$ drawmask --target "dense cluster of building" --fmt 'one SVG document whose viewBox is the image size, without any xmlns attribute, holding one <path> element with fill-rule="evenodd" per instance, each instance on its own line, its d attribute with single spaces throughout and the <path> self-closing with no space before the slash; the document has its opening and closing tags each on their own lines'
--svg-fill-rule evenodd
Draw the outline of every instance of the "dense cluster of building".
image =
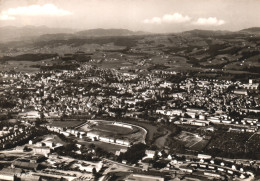
<svg viewBox="0 0 260 181">
<path fill-rule="evenodd" d="M 14 127 L 3 127 L 1 131 L 0 132 L 0 149 L 4 149 L 12 147 L 14 145 L 16 145 L 29 138 L 33 133 L 35 131 L 34 128 L 30 127 L 27 127 L 15 125 Z"/>
<path fill-rule="evenodd" d="M 19 112 L 20 119 L 58 119 L 67 115 L 82 114 L 86 114 L 90 116 L 131 117 L 137 118 L 152 117 L 157 117 L 159 120 L 174 121 L 176 116 L 183 118 L 176 123 L 203 126 L 210 124 L 208 123 L 243 125 L 253 131 L 253 128 L 257 127 L 257 120 L 247 120 L 245 121 L 234 119 L 230 113 L 235 112 L 242 116 L 248 113 L 259 113 L 259 97 L 256 92 L 259 90 L 259 84 L 250 80 L 248 84 L 244 84 L 237 82 L 210 79 L 204 80 L 193 78 L 188 78 L 178 83 L 164 80 L 169 74 L 155 72 L 146 75 L 142 75 L 131 73 L 124 73 L 114 70 L 97 68 L 85 65 L 77 71 L 58 71 L 42 72 L 34 74 L 9 73 L 1 73 L 2 77 L 2 85 L 1 95 L 7 99 L 9 104 L 3 106 L 2 112 Z"/>
<path fill-rule="evenodd" d="M 202 177 L 206 178 L 225 179 L 225 176 L 228 176 L 228 179 L 233 179 L 238 178 L 243 179 L 251 177 L 252 178 L 254 174 L 249 170 L 245 168 L 247 165 L 252 165 L 257 163 L 253 162 L 249 162 L 245 160 L 221 158 L 221 157 L 212 158 L 212 156 L 203 154 L 194 155 L 170 154 L 164 151 L 158 151 L 158 152 L 150 150 L 146 150 L 146 155 L 143 159 L 141 164 L 143 165 L 143 169 L 147 170 L 152 169 L 152 165 L 145 160 L 152 159 L 156 157 L 160 158 L 160 160 L 165 160 L 168 164 L 162 169 L 165 170 L 173 171 L 177 173 L 186 173 L 191 174 L 186 177 L 192 177 L 195 179 Z"/>
<path fill-rule="evenodd" d="M 228 132 L 251 133 L 257 133 L 260 123 L 257 116 L 260 112 L 259 84 L 250 79 L 248 83 L 235 81 L 195 78 L 190 78 L 185 74 L 172 71 L 152 71 L 148 73 L 125 72 L 124 70 L 106 69 L 84 64 L 75 71 L 64 70 L 50 71 L 43 71 L 35 73 L 25 73 L 1 72 L 0 93 L 0 116 L 14 117 L 21 121 L 22 125 L 2 128 L 0 140 L 0 148 L 5 148 L 7 143 L 15 144 L 30 137 L 33 129 L 32 123 L 27 126 L 23 126 L 27 123 L 32 122 L 50 121 L 78 118 L 132 118 L 154 122 L 164 122 L 177 125 L 191 125 L 201 127 L 216 125 L 230 126 Z M 179 171 L 191 173 L 200 170 L 205 175 L 216 178 L 222 178 L 224 174 L 233 177 L 247 178 L 251 176 L 249 172 L 245 171 L 234 163 L 220 162 L 210 157 L 205 159 L 199 157 L 182 160 L 175 156 L 168 154 L 164 159 L 168 159 L 169 163 L 164 169 L 169 170 L 175 170 L 177 165 Z M 72 135 L 76 138 L 89 138 L 93 140 L 130 147 L 131 143 L 127 140 L 104 136 L 90 131 L 86 132 L 75 129 L 46 126 L 49 131 L 68 137 Z M 55 149 L 64 146 L 45 140 L 38 143 L 30 142 L 29 147 L 35 155 L 42 155 L 49 156 Z M 94 167 L 89 167 L 90 163 L 76 162 L 70 163 L 83 172 L 92 172 Z M 38 164 L 21 163 L 25 161 L 17 160 L 13 164 L 14 168 L 34 167 L 38 169 Z M 154 158 L 156 151 L 147 150 L 145 158 Z M 24 177 L 20 170 L 13 170 L 16 176 Z M 128 124 L 114 123 L 118 126 L 132 127 Z M 10 173 L 10 170 L 3 169 L 0 174 Z M 103 167 L 99 165 L 94 168 L 98 171 Z M 129 175 L 130 179 L 137 175 Z M 121 155 L 117 150 L 116 155 Z M 157 156 L 162 157 L 162 153 Z"/>
</svg>

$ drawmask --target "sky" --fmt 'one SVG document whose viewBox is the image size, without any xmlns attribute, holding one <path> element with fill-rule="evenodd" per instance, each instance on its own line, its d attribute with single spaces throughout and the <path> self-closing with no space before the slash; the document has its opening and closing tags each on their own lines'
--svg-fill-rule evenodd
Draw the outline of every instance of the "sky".
<svg viewBox="0 0 260 181">
<path fill-rule="evenodd" d="M 77 29 L 78 30 L 100 28 L 121 28 L 136 31 L 144 31 L 158 33 L 178 32 L 196 29 L 221 30 L 226 30 L 235 31 L 251 27 L 260 27 L 260 0 L 0 0 L 0 26 L 27 26 L 27 25 Z"/>
</svg>

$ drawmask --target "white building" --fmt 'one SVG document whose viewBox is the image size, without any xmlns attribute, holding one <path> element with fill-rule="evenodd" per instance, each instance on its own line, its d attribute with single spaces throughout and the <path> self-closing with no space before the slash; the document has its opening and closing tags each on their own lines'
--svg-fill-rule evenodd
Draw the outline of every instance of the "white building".
<svg viewBox="0 0 260 181">
<path fill-rule="evenodd" d="M 145 153 L 146 154 L 148 158 L 154 158 L 155 155 L 155 151 L 151 150 L 146 150 Z"/>
</svg>

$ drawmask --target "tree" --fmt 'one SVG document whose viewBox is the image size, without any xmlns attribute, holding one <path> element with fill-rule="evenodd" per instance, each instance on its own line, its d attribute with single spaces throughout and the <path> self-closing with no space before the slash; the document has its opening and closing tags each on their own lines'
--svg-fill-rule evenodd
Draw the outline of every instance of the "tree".
<svg viewBox="0 0 260 181">
<path fill-rule="evenodd" d="M 95 147 L 95 145 L 93 143 L 89 145 L 90 150 L 91 149 L 94 149 Z"/>
<path fill-rule="evenodd" d="M 96 172 L 96 168 L 93 168 L 92 170 L 92 174 L 95 175 L 96 175 L 97 171 Z"/>
<path fill-rule="evenodd" d="M 40 120 L 43 121 L 45 117 L 43 112 L 40 112 Z"/>
<path fill-rule="evenodd" d="M 145 144 L 139 143 L 140 144 L 136 144 L 130 147 L 127 151 L 127 152 L 122 155 L 122 159 L 124 160 L 124 159 L 128 161 L 128 162 L 133 164 L 138 162 L 138 160 L 143 159 L 141 158 L 145 156 L 145 151 L 147 147 Z"/>
<path fill-rule="evenodd" d="M 160 169 L 166 167 L 167 163 L 168 162 L 163 161 L 159 160 L 161 161 L 156 161 L 153 165 L 154 168 L 159 168 Z"/>
</svg>

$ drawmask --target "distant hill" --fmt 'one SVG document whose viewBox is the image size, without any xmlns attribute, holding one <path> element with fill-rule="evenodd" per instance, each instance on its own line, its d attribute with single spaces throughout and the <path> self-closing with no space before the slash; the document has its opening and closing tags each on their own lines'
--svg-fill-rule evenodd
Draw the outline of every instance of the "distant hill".
<svg viewBox="0 0 260 181">
<path fill-rule="evenodd" d="M 148 33 L 140 31 L 132 31 L 125 29 L 93 29 L 81 31 L 76 32 L 78 31 L 72 29 L 60 28 L 51 28 L 44 26 L 28 26 L 20 27 L 10 26 L 6 26 L 4 27 L 0 27 L 0 38 L 1 36 L 0 42 L 16 41 L 33 40 L 53 40 L 51 39 L 60 40 L 64 40 L 72 38 L 91 37 L 117 36 L 126 36 L 141 35 L 148 34 Z"/>
<path fill-rule="evenodd" d="M 58 33 L 54 34 L 44 34 L 39 36 L 34 39 L 37 41 L 44 41 L 59 40 L 66 40 L 70 39 L 75 38 L 75 35 L 71 33 Z"/>
<path fill-rule="evenodd" d="M 146 32 L 138 31 L 137 32 L 128 30 L 126 29 L 89 29 L 91 30 L 86 30 L 77 32 L 74 34 L 81 36 L 93 36 L 97 37 L 104 36 L 127 36 L 140 35 L 147 34 Z"/>
<path fill-rule="evenodd" d="M 86 38 L 91 37 L 120 37 L 127 36 L 144 35 L 151 34 L 151 33 L 140 31 L 133 31 L 126 29 L 92 29 L 80 31 L 76 31 L 75 29 L 63 28 L 50 28 L 46 26 L 26 26 L 22 27 L 8 26 L 0 27 L 0 43 L 8 42 L 13 41 L 20 41 L 33 40 L 40 41 L 59 40 L 78 39 Z M 228 36 L 232 37 L 240 35 L 245 36 L 247 33 L 260 34 L 260 27 L 253 27 L 251 28 L 245 29 L 235 32 L 228 31 L 224 31 L 202 30 L 196 29 L 179 33 L 184 36 L 195 36 L 203 38 L 204 37 Z"/>
<path fill-rule="evenodd" d="M 215 36 L 224 35 L 232 33 L 233 32 L 228 31 L 224 31 L 216 30 L 218 31 L 210 30 L 205 30 L 193 29 L 195 30 L 186 31 L 181 34 L 184 34 L 193 35 L 201 37 Z"/>
<path fill-rule="evenodd" d="M 4 27 L 0 27 L 0 35 L 1 39 L 0 40 L 1 42 L 14 41 L 18 41 L 31 39 L 31 38 L 39 36 L 46 34 L 68 33 L 73 33 L 76 31 L 72 29 L 60 28 L 51 28 L 44 26 L 28 26 L 20 27 L 10 26 L 6 26 Z"/>
<path fill-rule="evenodd" d="M 244 32 L 253 33 L 260 33 L 260 27 L 251 27 L 253 28 L 249 28 L 240 30 L 240 32 Z"/>
<path fill-rule="evenodd" d="M 75 39 L 79 39 L 92 38 L 92 37 L 96 38 L 101 37 L 99 38 L 106 37 L 119 37 L 128 36 L 141 35 L 148 34 L 148 33 L 140 31 L 138 31 L 136 32 L 125 29 L 89 29 L 91 30 L 86 30 L 73 33 L 65 33 L 49 34 L 45 34 L 37 37 L 36 40 L 41 41 L 58 40 L 62 40 Z"/>
</svg>

